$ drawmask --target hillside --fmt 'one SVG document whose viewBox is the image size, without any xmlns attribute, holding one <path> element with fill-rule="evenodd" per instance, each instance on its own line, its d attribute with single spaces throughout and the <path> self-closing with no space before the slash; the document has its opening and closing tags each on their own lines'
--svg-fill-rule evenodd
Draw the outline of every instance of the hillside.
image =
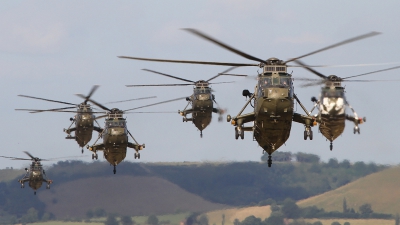
<svg viewBox="0 0 400 225">
<path fill-rule="evenodd" d="M 342 211 L 343 203 L 343 199 L 346 198 L 348 208 L 353 208 L 357 211 L 360 205 L 367 203 L 372 204 L 372 209 L 376 212 L 393 214 L 400 213 L 400 167 L 393 167 L 380 172 L 374 173 L 343 186 L 339 188 L 298 202 L 299 207 L 303 207 L 315 205 L 320 208 L 324 208 L 327 211 Z"/>
<path fill-rule="evenodd" d="M 0 182 L 7 182 L 12 180 L 16 178 L 22 178 L 24 176 L 25 172 L 23 169 L 1 169 L 0 172 Z"/>
<path fill-rule="evenodd" d="M 166 180 L 155 177 L 109 176 L 104 177 L 90 178 L 76 180 L 56 185 L 52 189 L 43 191 L 38 193 L 38 198 L 46 204 L 45 210 L 52 213 L 58 218 L 62 218 L 73 217 L 71 218 L 84 217 L 88 210 L 101 207 L 107 212 L 116 213 L 123 215 L 136 215 L 165 214 L 174 213 L 177 211 L 209 211 L 219 209 L 226 207 L 225 205 L 212 203 L 186 191 L 174 184 Z"/>
</svg>

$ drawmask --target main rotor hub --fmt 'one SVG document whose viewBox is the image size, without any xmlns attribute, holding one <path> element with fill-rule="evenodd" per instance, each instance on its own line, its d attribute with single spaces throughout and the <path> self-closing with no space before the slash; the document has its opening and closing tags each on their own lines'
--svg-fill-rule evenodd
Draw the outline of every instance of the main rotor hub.
<svg viewBox="0 0 400 225">
<path fill-rule="evenodd" d="M 123 113 L 125 113 L 121 110 L 117 108 L 112 108 L 108 114 L 108 118 L 111 119 L 116 119 L 123 118 Z"/>
<path fill-rule="evenodd" d="M 209 87 L 209 85 L 208 81 L 202 80 L 200 80 L 196 82 L 195 83 L 196 88 L 205 88 Z"/>
<path fill-rule="evenodd" d="M 284 61 L 278 59 L 273 57 L 266 60 L 266 64 L 264 66 L 264 73 L 286 73 L 287 69 L 287 67 Z"/>
</svg>

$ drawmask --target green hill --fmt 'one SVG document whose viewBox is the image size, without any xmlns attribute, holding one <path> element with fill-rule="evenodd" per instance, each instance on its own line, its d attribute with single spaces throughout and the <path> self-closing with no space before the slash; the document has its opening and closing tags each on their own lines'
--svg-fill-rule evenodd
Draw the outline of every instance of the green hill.
<svg viewBox="0 0 400 225">
<path fill-rule="evenodd" d="M 336 189 L 298 202 L 298 206 L 303 207 L 315 205 L 320 208 L 324 208 L 327 211 L 343 211 L 343 199 L 346 198 L 347 206 L 349 208 L 353 208 L 357 211 L 362 204 L 368 203 L 372 205 L 373 212 L 393 214 L 400 213 L 400 167 L 393 167 L 380 172 L 374 173 Z"/>
<path fill-rule="evenodd" d="M 25 172 L 23 169 L 1 169 L 0 172 L 0 182 L 7 182 L 12 180 L 16 178 L 22 178 L 24 176 Z"/>
</svg>

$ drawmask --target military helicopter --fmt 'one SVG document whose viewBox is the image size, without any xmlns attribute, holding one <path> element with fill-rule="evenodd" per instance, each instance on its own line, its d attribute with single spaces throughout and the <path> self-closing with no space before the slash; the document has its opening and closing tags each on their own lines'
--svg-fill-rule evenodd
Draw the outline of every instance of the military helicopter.
<svg viewBox="0 0 400 225">
<path fill-rule="evenodd" d="M 31 113 L 50 112 L 61 112 L 76 113 L 76 115 L 70 118 L 71 124 L 68 128 L 63 130 L 67 135 L 66 139 L 75 139 L 81 148 L 81 152 L 83 153 L 83 147 L 89 143 L 92 137 L 93 130 L 101 133 L 103 130 L 98 123 L 94 114 L 101 113 L 103 114 L 105 112 L 95 112 L 90 104 L 88 104 L 88 100 L 93 94 L 99 86 L 95 84 L 92 88 L 88 95 L 84 97 L 84 101 L 79 104 L 75 104 L 67 102 L 53 100 L 35 97 L 24 95 L 17 95 L 23 97 L 53 102 L 70 105 L 74 106 L 61 108 L 43 110 L 35 109 L 15 109 L 21 111 L 30 111 Z M 153 98 L 156 96 L 152 96 L 150 97 L 146 97 L 134 99 L 126 100 L 125 101 L 139 100 Z M 68 109 L 76 108 L 78 109 L 75 111 L 66 111 Z M 75 136 L 71 136 L 71 132 L 75 132 Z M 95 121 L 98 126 L 93 126 Z M 115 103 L 114 101 L 109 103 Z M 75 127 L 71 127 L 74 125 L 75 123 Z"/>
<path fill-rule="evenodd" d="M 54 183 L 53 182 L 53 181 L 47 178 L 45 172 L 41 163 L 39 162 L 43 161 L 47 161 L 54 160 L 56 159 L 42 159 L 32 156 L 29 152 L 25 151 L 23 152 L 28 155 L 30 158 L 18 158 L 14 157 L 0 156 L 0 157 L 5 158 L 9 158 L 13 160 L 31 160 L 32 162 L 30 169 L 26 168 L 25 169 L 26 173 L 22 179 L 21 179 L 17 181 L 21 184 L 21 188 L 25 188 L 24 187 L 25 182 L 29 182 L 29 186 L 34 190 L 34 194 L 36 195 L 36 191 L 41 187 L 43 182 L 47 183 L 46 189 L 50 189 L 50 184 Z"/>
<path fill-rule="evenodd" d="M 309 79 L 307 78 L 303 79 L 299 78 L 298 80 L 310 81 L 309 82 L 301 86 L 306 87 L 317 85 L 324 85 L 321 89 L 320 97 L 319 101 L 316 97 L 312 97 L 312 102 L 314 102 L 314 106 L 310 112 L 311 113 L 316 107 L 319 111 L 316 116 L 320 122 L 319 125 L 319 129 L 322 135 L 330 141 L 330 150 L 333 150 L 333 142 L 337 137 L 343 133 L 345 126 L 345 120 L 348 120 L 354 123 L 353 133 L 356 134 L 356 133 L 360 134 L 360 130 L 359 125 L 366 121 L 366 117 L 360 118 L 358 115 L 345 98 L 345 87 L 342 86 L 342 82 L 366 82 L 377 81 L 377 80 L 349 80 L 349 78 L 353 78 L 400 68 L 400 66 L 398 66 L 380 70 L 342 78 L 335 75 L 331 75 L 327 76 L 311 68 L 299 60 L 295 60 L 295 62 L 307 70 L 319 77 L 319 79 Z M 353 115 L 346 114 L 346 106 L 352 110 Z M 305 140 L 306 136 L 304 136 Z M 385 80 L 378 80 L 381 81 Z"/>
<path fill-rule="evenodd" d="M 89 94 L 85 97 L 83 102 L 79 104 L 75 104 L 67 102 L 53 100 L 35 97 L 24 95 L 17 95 L 23 97 L 53 102 L 70 105 L 73 105 L 70 107 L 59 108 L 43 110 L 31 109 L 15 109 L 21 111 L 31 111 L 31 113 L 48 112 L 69 112 L 76 113 L 76 115 L 70 118 L 71 124 L 67 129 L 64 129 L 64 131 L 67 135 L 66 139 L 75 139 L 80 147 L 82 148 L 82 154 L 83 152 L 83 147 L 91 140 L 93 131 L 94 130 L 101 133 L 103 130 L 98 123 L 95 118 L 94 113 L 93 109 L 90 104 L 87 104 L 89 98 L 91 97 L 98 87 L 94 85 Z M 66 111 L 66 109 L 76 108 L 78 109 L 75 111 Z M 71 132 L 75 132 L 75 136 L 70 136 Z M 98 126 L 94 126 L 94 122 L 96 122 Z M 75 127 L 71 126 L 75 123 Z"/>
<path fill-rule="evenodd" d="M 135 159 L 140 159 L 140 155 L 139 151 L 145 149 L 145 144 L 139 144 L 127 128 L 126 124 L 127 122 L 123 115 L 129 111 L 164 103 L 184 99 L 181 98 L 155 103 L 147 105 L 126 110 L 122 110 L 115 108 L 110 109 L 99 103 L 90 98 L 87 100 L 95 105 L 106 111 L 106 115 L 100 116 L 96 118 L 106 117 L 105 121 L 105 125 L 97 140 L 95 141 L 93 145 L 86 147 L 92 152 L 92 159 L 98 159 L 97 151 L 103 151 L 105 159 L 114 167 L 113 172 L 115 175 L 116 171 L 116 167 L 121 161 L 125 159 L 127 150 L 128 147 L 135 150 Z M 86 100 L 86 95 L 78 94 L 76 95 Z M 103 139 L 103 143 L 99 144 L 96 144 L 101 137 Z M 134 143 L 128 141 L 128 135 L 133 139 Z"/>
<path fill-rule="evenodd" d="M 227 121 L 235 126 L 235 137 L 237 140 L 239 136 L 244 140 L 244 131 L 253 131 L 253 137 L 263 149 L 263 153 L 266 152 L 269 154 L 268 165 L 270 168 L 272 164 L 272 158 L 271 154 L 287 141 L 289 137 L 291 129 L 292 121 L 304 124 L 306 134 L 311 140 L 313 136 L 310 128 L 318 123 L 317 118 L 311 116 L 294 93 L 294 89 L 292 81 L 292 75 L 287 72 L 287 67 L 292 66 L 286 64 L 292 61 L 352 42 L 380 34 L 376 32 L 373 32 L 352 38 L 309 53 L 301 56 L 284 61 L 275 58 L 271 58 L 264 60 L 250 55 L 238 50 L 199 31 L 192 29 L 183 29 L 195 35 L 207 40 L 221 47 L 250 60 L 259 62 L 258 64 L 240 63 L 209 62 L 181 60 L 172 60 L 143 58 L 124 56 L 118 56 L 121 58 L 150 61 L 165 62 L 199 64 L 233 66 L 258 66 L 263 69 L 262 73 L 258 75 L 258 83 L 255 88 L 255 92 L 251 94 L 248 90 L 244 90 L 242 94 L 249 98 L 245 105 L 235 117 L 227 116 Z M 307 115 L 294 113 L 294 99 L 298 102 Z M 254 112 L 241 115 L 245 109 L 253 101 Z M 254 125 L 245 127 L 244 124 L 254 122 Z"/>
<path fill-rule="evenodd" d="M 185 86 L 194 85 L 193 92 L 192 96 L 186 97 L 186 101 L 189 101 L 185 108 L 181 111 L 179 109 L 178 113 L 183 117 L 183 122 L 191 121 L 200 131 L 200 137 L 204 137 L 202 131 L 210 124 L 212 117 L 212 113 L 215 113 L 219 115 L 218 120 L 222 122 L 222 115 L 225 111 L 218 104 L 215 99 L 215 95 L 211 93 L 212 91 L 210 84 L 232 83 L 230 82 L 222 82 L 210 83 L 210 81 L 218 77 L 222 74 L 230 71 L 236 67 L 231 67 L 223 72 L 218 74 L 207 80 L 202 80 L 194 81 L 151 70 L 147 69 L 142 69 L 145 71 L 154 73 L 187 82 L 182 84 L 161 84 L 139 85 L 125 85 L 128 87 L 168 86 Z M 191 114 L 191 118 L 187 118 L 187 114 Z M 193 106 L 189 109 L 186 109 L 189 105 Z M 213 104 L 214 103 L 219 107 L 214 107 Z M 237 75 L 240 76 L 247 76 L 245 75 Z"/>
</svg>

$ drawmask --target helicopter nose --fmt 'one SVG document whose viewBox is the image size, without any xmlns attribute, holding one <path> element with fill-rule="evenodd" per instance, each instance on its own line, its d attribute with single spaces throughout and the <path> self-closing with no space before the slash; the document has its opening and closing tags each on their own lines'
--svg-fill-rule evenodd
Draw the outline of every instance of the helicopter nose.
<svg viewBox="0 0 400 225">
<path fill-rule="evenodd" d="M 110 134 L 113 136 L 117 136 L 122 135 L 126 132 L 124 132 L 124 128 L 112 128 Z"/>
</svg>

